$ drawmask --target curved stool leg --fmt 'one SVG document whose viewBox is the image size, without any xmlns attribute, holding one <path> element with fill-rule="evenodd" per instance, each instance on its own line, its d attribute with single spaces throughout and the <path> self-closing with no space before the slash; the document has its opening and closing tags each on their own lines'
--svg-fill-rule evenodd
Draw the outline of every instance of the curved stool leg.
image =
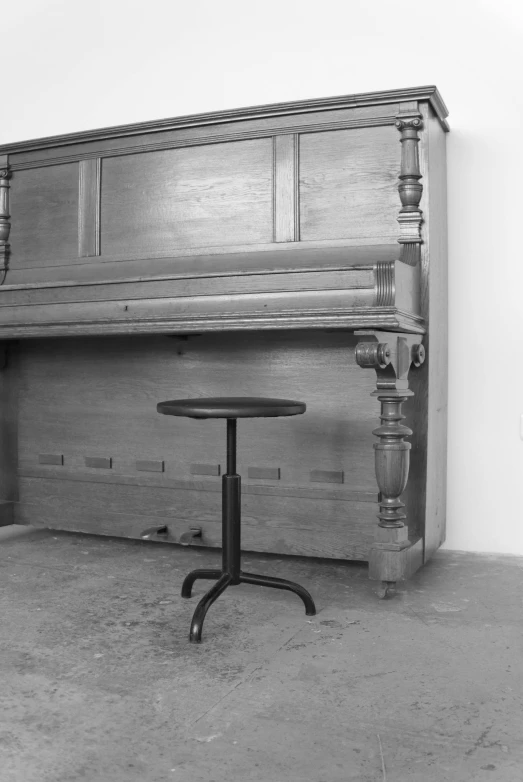
<svg viewBox="0 0 523 782">
<path fill-rule="evenodd" d="M 225 590 L 234 580 L 228 573 L 223 573 L 220 578 L 202 598 L 196 608 L 192 618 L 189 639 L 191 643 L 200 643 L 204 619 L 209 608 L 212 604 Z"/>
<path fill-rule="evenodd" d="M 260 575 L 245 573 L 240 573 L 240 582 L 261 586 L 283 589 L 293 592 L 301 598 L 305 606 L 307 616 L 312 616 L 316 614 L 316 608 L 313 600 L 309 592 L 301 586 L 293 582 L 283 579 Z"/>
<path fill-rule="evenodd" d="M 192 594 L 192 588 L 196 579 L 219 579 L 222 574 L 222 570 L 202 569 L 198 569 L 189 573 L 184 580 L 181 592 L 181 596 L 185 598 L 190 598 Z"/>
</svg>

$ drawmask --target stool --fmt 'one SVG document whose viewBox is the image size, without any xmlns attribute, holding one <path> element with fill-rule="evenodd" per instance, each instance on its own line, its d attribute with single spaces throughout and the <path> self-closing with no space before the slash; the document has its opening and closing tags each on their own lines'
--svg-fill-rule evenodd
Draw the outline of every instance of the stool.
<svg viewBox="0 0 523 782">
<path fill-rule="evenodd" d="M 291 591 L 298 595 L 304 603 L 307 616 L 316 615 L 316 609 L 310 593 L 295 582 L 267 576 L 246 573 L 241 570 L 241 478 L 236 472 L 236 444 L 237 418 L 292 416 L 305 413 L 306 405 L 297 401 L 267 398 L 229 397 L 172 400 L 158 403 L 157 412 L 167 415 L 181 416 L 199 419 L 214 418 L 227 418 L 227 473 L 222 476 L 222 569 L 197 569 L 188 574 L 183 583 L 181 594 L 183 598 L 190 598 L 194 582 L 198 579 L 218 579 L 199 602 L 192 619 L 189 640 L 193 643 L 200 643 L 203 624 L 207 611 L 216 599 L 230 586 L 246 583 Z"/>
</svg>

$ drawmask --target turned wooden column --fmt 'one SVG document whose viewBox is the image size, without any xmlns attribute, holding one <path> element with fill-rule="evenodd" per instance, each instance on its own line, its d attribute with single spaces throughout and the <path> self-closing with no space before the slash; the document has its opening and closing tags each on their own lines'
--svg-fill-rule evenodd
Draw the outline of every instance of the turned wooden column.
<svg viewBox="0 0 523 782">
<path fill-rule="evenodd" d="M 9 169 L 7 156 L 0 156 L 0 271 L 4 277 L 8 266 L 9 248 L 10 221 L 9 206 L 9 180 L 11 177 L 11 173 Z"/>
<path fill-rule="evenodd" d="M 423 214 L 419 206 L 423 191 L 423 187 L 420 181 L 422 177 L 419 160 L 419 133 L 423 128 L 421 116 L 417 113 L 413 115 L 399 116 L 395 124 L 400 133 L 401 149 L 401 165 L 398 190 L 402 206 L 399 214 L 400 236 L 398 240 L 401 246 L 400 255 L 400 260 L 408 265 L 415 266 L 420 262 L 421 254 L 421 225 L 423 221 Z"/>
<path fill-rule="evenodd" d="M 382 597 L 394 586 L 396 581 L 405 578 L 406 557 L 400 553 L 412 546 L 406 521 L 405 506 L 401 497 L 407 485 L 409 470 L 410 443 L 404 439 L 412 435 L 413 431 L 402 423 L 405 417 L 402 411 L 402 404 L 415 394 L 408 388 L 408 375 L 411 365 L 419 366 L 424 362 L 425 354 L 420 335 L 372 331 L 355 333 L 373 336 L 376 342 L 361 342 L 356 347 L 356 361 L 360 367 L 375 369 L 377 377 L 377 388 L 372 394 L 381 404 L 380 418 L 382 424 L 372 432 L 380 440 L 374 444 L 376 477 L 380 494 L 379 501 L 378 526 L 369 561 L 370 577 L 382 581 Z"/>
</svg>

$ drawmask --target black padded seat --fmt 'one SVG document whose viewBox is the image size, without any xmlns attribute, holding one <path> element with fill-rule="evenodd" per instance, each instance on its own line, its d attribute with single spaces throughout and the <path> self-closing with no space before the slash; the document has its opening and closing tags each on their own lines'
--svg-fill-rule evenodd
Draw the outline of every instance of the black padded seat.
<svg viewBox="0 0 523 782">
<path fill-rule="evenodd" d="M 226 418 L 230 419 L 243 418 L 291 416 L 302 414 L 306 411 L 306 403 L 292 400 L 272 398 L 242 397 L 209 397 L 205 398 L 170 400 L 162 402 L 157 405 L 157 412 L 165 415 L 182 416 L 193 418 Z"/>
</svg>

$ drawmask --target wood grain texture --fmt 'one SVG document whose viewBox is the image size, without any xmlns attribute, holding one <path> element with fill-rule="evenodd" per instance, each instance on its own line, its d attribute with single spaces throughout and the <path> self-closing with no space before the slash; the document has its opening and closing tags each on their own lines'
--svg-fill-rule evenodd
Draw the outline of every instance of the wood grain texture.
<svg viewBox="0 0 523 782">
<path fill-rule="evenodd" d="M 300 240 L 299 231 L 299 136 L 294 134 L 274 136 L 274 242 L 293 242 Z"/>
<path fill-rule="evenodd" d="M 121 535 L 138 538 L 144 528 L 165 523 L 174 542 L 191 526 L 201 526 L 203 545 L 221 547 L 221 502 L 218 494 L 155 489 L 147 490 L 141 487 L 122 487 L 99 484 L 95 493 L 88 483 L 23 479 L 20 484 L 21 501 L 17 509 L 18 523 L 110 535 Z M 366 560 L 370 548 L 373 506 L 367 503 L 323 502 L 302 498 L 283 498 L 260 495 L 242 497 L 242 546 L 244 550 L 345 559 Z M 322 530 L 318 530 L 318 518 L 321 518 Z"/>
<path fill-rule="evenodd" d="M 238 471 L 248 478 L 248 467 L 273 462 L 281 468 L 281 479 L 272 486 L 244 486 L 245 519 L 253 515 L 255 549 L 341 557 L 362 556 L 367 544 L 358 544 L 362 524 L 376 515 L 372 452 L 373 401 L 368 397 L 367 380 L 355 364 L 353 354 L 355 339 L 351 334 L 262 334 L 240 335 L 233 341 L 225 336 L 204 336 L 187 340 L 152 338 L 89 340 L 58 340 L 47 343 L 24 343 L 22 359 L 23 391 L 20 398 L 20 478 L 35 489 L 20 502 L 20 519 L 38 516 L 38 496 L 51 483 L 40 471 L 55 470 L 56 503 L 63 494 L 62 516 L 54 523 L 99 531 L 103 512 L 92 510 L 95 527 L 88 525 L 88 494 L 102 495 L 104 485 L 114 500 L 103 528 L 108 535 L 109 520 L 118 517 L 117 534 L 135 534 L 139 524 L 126 532 L 127 516 L 141 517 L 145 529 L 152 513 L 150 495 L 170 497 L 179 508 L 180 535 L 189 521 L 220 518 L 219 480 L 202 477 L 201 482 L 217 485 L 214 491 L 184 488 L 181 481 L 192 481 L 192 464 L 219 464 L 225 457 L 225 427 L 221 421 L 194 421 L 181 418 L 166 421 L 156 413 L 156 403 L 163 398 L 215 395 L 254 395 L 305 398 L 308 413 L 293 420 L 243 420 L 238 428 Z M 309 472 L 321 465 L 327 470 L 342 470 L 350 480 L 345 485 L 309 484 Z M 112 470 L 92 470 L 96 492 L 84 466 L 84 453 L 112 454 Z M 294 527 L 298 504 L 308 509 L 307 534 L 301 544 L 298 531 L 281 536 L 278 527 Z M 136 459 L 164 460 L 166 470 L 145 481 L 146 473 L 135 473 Z M 35 453 L 64 453 L 68 468 L 38 466 Z M 327 524 L 339 518 L 339 526 L 323 540 Z M 75 496 L 85 496 L 85 509 L 74 511 Z M 41 519 L 52 526 L 53 510 L 43 511 Z M 370 541 L 374 527 L 372 523 L 363 538 Z M 347 404 L 347 387 L 353 388 Z M 182 507 L 181 496 L 190 497 Z M 75 473 L 80 480 L 68 480 Z"/>
<path fill-rule="evenodd" d="M 396 132 L 392 127 L 337 131 L 317 134 L 303 134 L 300 139 L 300 237 L 304 240 L 328 239 L 346 237 L 375 237 L 388 235 L 397 231 L 397 182 L 399 153 Z"/>
<path fill-rule="evenodd" d="M 100 255 L 100 210 L 101 188 L 101 158 L 90 158 L 79 162 L 79 202 L 78 225 L 78 257 L 91 257 Z"/>
<path fill-rule="evenodd" d="M 138 300 L 211 296 L 251 295 L 255 293 L 292 293 L 312 291 L 344 290 L 348 301 L 359 296 L 370 303 L 374 301 L 375 274 L 373 268 L 364 266 L 347 269 L 292 273 L 238 274 L 212 278 L 205 276 L 175 276 L 171 279 L 147 280 L 100 285 L 82 286 L 77 285 L 47 286 L 40 288 L 3 289 L 0 308 L 30 304 L 35 306 L 41 304 L 54 305 L 78 302 L 122 301 L 126 302 Z"/>
<path fill-rule="evenodd" d="M 58 259 L 73 259 L 78 257 L 78 222 L 79 176 L 77 163 L 18 172 L 12 184 L 10 193 L 11 225 L 10 243 L 11 247 L 10 264 L 12 268 L 31 268 L 47 265 L 53 265 Z"/>
<path fill-rule="evenodd" d="M 225 427 L 218 421 L 166 420 L 156 412 L 156 403 L 162 399 L 207 396 L 260 396 L 305 399 L 308 413 L 293 420 L 242 420 L 238 435 L 238 464 L 245 475 L 249 465 L 272 462 L 283 468 L 286 484 L 309 486 L 309 472 L 315 468 L 341 470 L 351 477 L 350 488 L 374 491 L 374 479 L 371 429 L 376 417 L 375 402 L 368 397 L 372 381 L 356 366 L 353 351 L 356 339 L 352 334 L 290 333 L 240 334 L 233 341 L 226 335 L 208 335 L 185 340 L 162 338 L 56 340 L 48 343 L 24 343 L 22 358 L 23 391 L 20 397 L 20 464 L 34 463 L 36 453 L 65 453 L 68 465 L 81 467 L 85 455 L 112 455 L 114 471 L 133 474 L 136 458 L 165 459 L 166 477 L 191 479 L 190 464 L 220 464 L 224 459 Z M 370 446 L 366 458 L 361 459 L 361 444 Z"/>
<path fill-rule="evenodd" d="M 102 189 L 102 254 L 152 251 L 161 248 L 167 249 L 215 245 L 236 245 L 272 241 L 272 145 L 269 139 L 162 151 L 104 159 Z"/>
</svg>

